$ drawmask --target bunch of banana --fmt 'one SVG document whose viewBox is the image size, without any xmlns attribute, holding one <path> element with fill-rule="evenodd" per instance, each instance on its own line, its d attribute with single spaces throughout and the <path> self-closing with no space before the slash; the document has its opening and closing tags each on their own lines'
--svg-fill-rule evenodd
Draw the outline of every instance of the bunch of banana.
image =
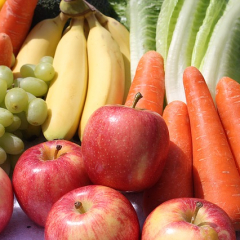
<svg viewBox="0 0 240 240">
<path fill-rule="evenodd" d="M 35 64 L 39 63 L 40 59 L 45 56 L 50 56 L 54 57 L 55 51 L 58 44 L 61 38 L 64 27 L 69 17 L 61 12 L 57 17 L 49 19 L 45 19 L 41 21 L 37 24 L 34 27 L 29 33 L 26 38 L 18 54 L 15 59 L 15 63 L 12 69 L 15 78 L 20 77 L 20 68 L 25 64 Z"/>
<path fill-rule="evenodd" d="M 130 72 L 130 65 L 129 32 L 125 27 L 114 19 L 106 16 L 92 9 L 79 16 L 73 16 L 69 15 L 71 22 L 65 31 L 57 46 L 53 62 L 53 66 L 56 73 L 55 77 L 51 82 L 46 98 L 46 102 L 48 107 L 48 118 L 42 126 L 42 130 L 44 135 L 47 140 L 58 139 L 64 139 L 71 140 L 76 134 L 81 139 L 87 122 L 92 113 L 98 108 L 107 104 L 123 104 L 129 89 L 131 83 Z"/>
</svg>

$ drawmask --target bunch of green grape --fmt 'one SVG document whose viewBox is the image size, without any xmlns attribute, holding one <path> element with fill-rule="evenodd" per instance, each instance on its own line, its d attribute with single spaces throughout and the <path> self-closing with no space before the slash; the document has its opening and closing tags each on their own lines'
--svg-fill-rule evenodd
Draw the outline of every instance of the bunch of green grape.
<svg viewBox="0 0 240 240">
<path fill-rule="evenodd" d="M 49 56 L 44 56 L 37 65 L 29 64 L 23 65 L 20 70 L 20 78 L 14 79 L 14 75 L 11 69 L 6 66 L 0 65 L 0 164 L 2 164 L 12 155 L 19 156 L 24 150 L 24 144 L 23 139 L 34 134 L 38 135 L 41 131 L 41 126 L 47 118 L 47 105 L 44 99 L 48 90 L 50 81 L 51 81 L 56 73 L 52 64 L 53 58 Z"/>
</svg>

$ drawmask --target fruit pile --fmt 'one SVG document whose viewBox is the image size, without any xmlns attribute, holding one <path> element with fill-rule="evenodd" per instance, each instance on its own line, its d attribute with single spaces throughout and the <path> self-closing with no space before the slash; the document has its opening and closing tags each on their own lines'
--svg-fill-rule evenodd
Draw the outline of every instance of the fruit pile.
<svg viewBox="0 0 240 240">
<path fill-rule="evenodd" d="M 44 239 L 117 239 L 121 240 L 184 239 L 211 239 L 232 240 L 236 239 L 236 231 L 240 230 L 239 210 L 240 206 L 240 157 L 238 161 L 233 139 L 238 137 L 230 131 L 230 125 L 224 110 L 229 103 L 240 96 L 240 84 L 228 77 L 221 78 L 216 87 L 216 100 L 211 94 L 203 75 L 197 67 L 189 66 L 184 69 L 181 80 L 186 101 L 175 100 L 165 103 L 166 91 L 165 64 L 163 56 L 155 50 L 146 51 L 139 60 L 133 77 L 130 72 L 130 32 L 123 24 L 99 11 L 85 0 L 62 0 L 59 4 L 59 15 L 41 21 L 31 28 L 34 10 L 38 1 L 17 0 L 26 5 L 27 17 L 22 19 L 24 13 L 9 15 L 9 8 L 13 12 L 19 12 L 19 4 L 13 4 L 16 0 L 7 0 L 0 11 L 0 33 L 4 32 L 0 47 L 0 164 L 6 163 L 12 158 L 12 172 L 8 175 L 0 167 L 0 209 L 3 213 L 0 217 L 0 234 L 4 230 L 11 218 L 13 211 L 13 195 L 15 195 L 20 207 L 33 222 L 44 228 Z M 141 227 L 135 207 L 124 194 L 129 192 L 142 193 L 142 206 L 145 218 Z M 227 116 L 232 120 L 240 108 L 235 101 Z M 32 135 L 41 141 L 25 149 L 25 140 L 31 140 Z M 7 52 L 1 50 L 4 45 L 9 47 Z M 22 20 L 23 28 L 16 26 Z M 227 95 L 234 90 L 235 96 Z"/>
<path fill-rule="evenodd" d="M 62 11 L 57 17 L 50 19 L 46 19 L 36 24 L 26 37 L 16 57 L 16 63 L 13 67 L 13 71 L 15 78 L 19 77 L 21 67 L 29 63 L 36 65 L 43 56 L 54 56 L 53 63 L 54 70 L 58 73 L 54 77 L 49 86 L 48 92 L 45 98 L 48 108 L 48 115 L 46 120 L 42 127 L 43 134 L 47 140 L 60 139 L 72 139 L 76 133 L 81 140 L 84 128 L 89 117 L 97 108 L 106 104 L 122 104 L 128 91 L 130 84 L 130 63 L 129 32 L 121 23 L 110 17 L 104 15 L 92 6 L 86 3 L 80 5 L 79 9 L 76 13 L 76 6 L 71 8 L 70 4 L 63 1 L 59 4 Z"/>
</svg>

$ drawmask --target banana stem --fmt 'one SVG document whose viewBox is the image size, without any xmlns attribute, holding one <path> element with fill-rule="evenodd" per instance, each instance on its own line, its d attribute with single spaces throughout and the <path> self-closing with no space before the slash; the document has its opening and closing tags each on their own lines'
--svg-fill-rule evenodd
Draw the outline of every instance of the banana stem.
<svg viewBox="0 0 240 240">
<path fill-rule="evenodd" d="M 95 15 L 102 26 L 103 26 L 107 25 L 108 19 L 106 16 L 99 11 L 97 11 L 99 10 L 95 11 Z"/>
<path fill-rule="evenodd" d="M 83 16 L 90 12 L 95 12 L 96 10 L 97 9 L 86 1 L 84 0 L 61 0 L 60 4 L 59 4 L 61 12 L 62 12 L 67 15 L 72 17 Z"/>
<path fill-rule="evenodd" d="M 98 25 L 101 25 L 98 21 L 96 17 L 95 18 L 95 14 L 91 13 L 93 14 L 90 14 L 86 15 L 86 18 L 90 29 L 93 28 Z"/>
</svg>

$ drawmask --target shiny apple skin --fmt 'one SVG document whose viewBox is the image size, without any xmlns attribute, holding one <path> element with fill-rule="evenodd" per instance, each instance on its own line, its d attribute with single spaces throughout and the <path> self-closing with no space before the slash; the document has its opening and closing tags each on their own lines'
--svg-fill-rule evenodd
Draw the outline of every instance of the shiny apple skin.
<svg viewBox="0 0 240 240">
<path fill-rule="evenodd" d="M 26 150 L 20 157 L 14 169 L 12 179 L 14 191 L 19 204 L 28 217 L 41 226 L 45 226 L 47 216 L 53 204 L 62 196 L 66 193 L 76 188 L 90 184 L 92 184 L 86 172 L 82 158 L 82 152 L 80 146 L 72 142 L 65 140 L 54 140 L 40 143 Z M 56 145 L 61 145 L 62 149 L 60 150 L 56 159 L 52 160 Z"/>
<path fill-rule="evenodd" d="M 231 220 L 224 210 L 212 203 L 202 199 L 194 198 L 174 198 L 176 199 L 169 200 L 161 204 L 152 211 L 148 216 L 145 221 L 143 225 L 142 234 L 142 240 L 187 240 L 185 239 L 194 240 L 236 240 L 236 234 Z M 191 218 L 193 214 L 197 201 L 203 202 L 203 207 L 199 211 L 196 219 L 195 224 L 190 223 Z M 202 224 L 201 227 L 197 225 Z"/>
<path fill-rule="evenodd" d="M 96 184 L 108 186 L 121 191 L 141 191 L 155 184 L 159 178 L 164 168 L 169 147 L 169 132 L 166 123 L 160 115 L 151 111 L 137 109 L 120 105 L 106 105 L 96 110 L 90 117 L 83 133 L 82 144 L 83 157 L 87 172 L 92 182 Z"/>
<path fill-rule="evenodd" d="M 116 190 L 105 186 L 95 185 L 90 185 L 76 189 L 66 194 L 54 204 L 48 216 L 45 229 L 45 240 L 53 240 L 60 239 L 64 240 L 68 239 L 75 240 L 88 240 L 92 239 L 97 240 L 139 240 L 140 236 L 140 227 L 137 214 L 130 201 L 122 194 Z M 86 212 L 85 213 L 81 213 L 76 210 L 74 204 L 77 200 L 81 202 Z"/>
<path fill-rule="evenodd" d="M 13 202 L 14 204 L 13 191 L 12 184 L 10 179 L 6 172 L 0 167 L 0 233 L 3 231 L 9 222 L 11 218 L 13 211 Z"/>
</svg>

